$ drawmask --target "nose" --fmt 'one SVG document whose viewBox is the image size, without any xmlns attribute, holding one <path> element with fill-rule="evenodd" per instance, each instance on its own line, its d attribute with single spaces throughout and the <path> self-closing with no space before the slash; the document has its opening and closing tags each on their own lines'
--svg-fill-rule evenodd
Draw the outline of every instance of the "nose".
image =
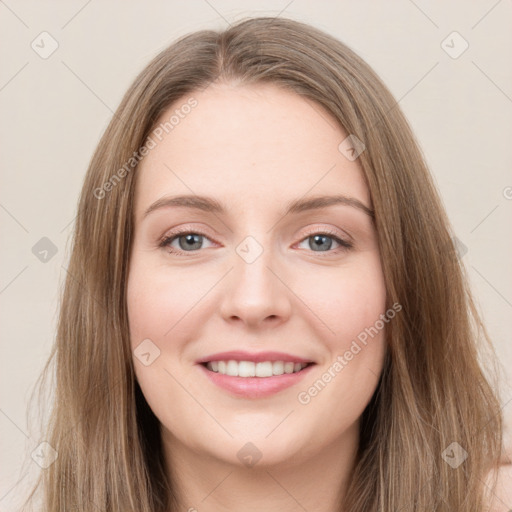
<svg viewBox="0 0 512 512">
<path fill-rule="evenodd" d="M 285 266 L 281 264 L 269 249 L 262 247 L 254 254 L 256 248 L 252 245 L 248 254 L 239 249 L 233 257 L 233 269 L 226 277 L 220 305 L 220 311 L 224 320 L 231 323 L 242 323 L 251 328 L 260 328 L 266 324 L 274 327 L 286 321 L 291 315 L 293 293 L 287 285 L 287 278 Z M 254 258 L 262 250 L 261 254 Z"/>
</svg>

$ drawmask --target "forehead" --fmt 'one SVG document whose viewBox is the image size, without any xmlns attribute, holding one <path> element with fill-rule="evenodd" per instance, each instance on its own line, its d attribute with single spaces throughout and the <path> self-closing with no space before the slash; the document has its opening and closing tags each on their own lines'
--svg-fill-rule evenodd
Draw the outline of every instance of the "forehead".
<svg viewBox="0 0 512 512">
<path fill-rule="evenodd" d="M 320 105 L 293 92 L 267 84 L 248 85 L 215 84 L 202 91 L 195 92 L 177 101 L 164 112 L 155 125 L 160 128 L 159 137 L 152 136 L 155 145 L 144 158 L 138 168 L 136 202 L 137 216 L 151 202 L 167 194 L 198 194 L 216 197 L 228 204 L 236 203 L 271 208 L 275 202 L 289 201 L 305 195 L 343 193 L 370 205 L 369 194 L 358 162 L 348 160 L 338 149 L 339 144 L 348 136 L 333 117 Z"/>
</svg>

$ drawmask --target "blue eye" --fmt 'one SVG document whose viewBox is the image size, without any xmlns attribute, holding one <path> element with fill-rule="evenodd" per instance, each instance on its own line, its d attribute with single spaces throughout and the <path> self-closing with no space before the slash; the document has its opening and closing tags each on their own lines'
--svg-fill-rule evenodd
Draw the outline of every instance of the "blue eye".
<svg viewBox="0 0 512 512">
<path fill-rule="evenodd" d="M 337 252 L 337 250 L 331 251 L 330 250 L 333 244 L 333 241 L 338 244 L 341 248 L 348 249 L 352 247 L 352 244 L 335 236 L 331 234 L 325 233 L 316 233 L 305 238 L 301 243 L 309 241 L 308 247 L 314 251 L 312 252 Z M 318 247 L 318 251 L 316 250 Z"/>
<path fill-rule="evenodd" d="M 203 240 L 208 240 L 207 236 L 200 233 L 183 231 L 168 236 L 163 239 L 160 244 L 160 247 L 167 247 L 172 250 L 168 252 L 175 254 L 180 254 L 180 252 L 195 252 L 201 248 Z M 178 241 L 179 248 L 178 252 L 171 244 L 176 240 Z"/>
<path fill-rule="evenodd" d="M 188 253 L 196 253 L 203 248 L 203 244 L 205 240 L 211 241 L 205 234 L 193 231 L 182 231 L 169 234 L 162 239 L 158 246 L 167 249 L 169 253 L 182 256 Z M 338 237 L 336 233 L 319 231 L 310 233 L 306 237 L 302 239 L 300 243 L 309 242 L 308 247 L 312 252 L 319 253 L 335 254 L 352 248 L 353 244 Z M 333 242 L 339 246 L 331 251 Z M 172 245 L 176 240 L 178 243 L 178 248 Z"/>
</svg>

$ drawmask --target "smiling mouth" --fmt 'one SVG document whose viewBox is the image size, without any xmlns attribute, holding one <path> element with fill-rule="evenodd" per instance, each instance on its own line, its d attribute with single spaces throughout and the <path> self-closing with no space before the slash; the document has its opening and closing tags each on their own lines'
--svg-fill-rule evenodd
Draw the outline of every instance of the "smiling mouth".
<svg viewBox="0 0 512 512">
<path fill-rule="evenodd" d="M 316 363 L 298 363 L 283 361 L 266 361 L 260 362 L 228 360 L 220 360 L 218 361 L 211 361 L 201 364 L 209 370 L 209 371 L 223 375 L 235 377 L 258 377 L 262 378 L 290 374 L 299 373 L 305 368 Z"/>
</svg>

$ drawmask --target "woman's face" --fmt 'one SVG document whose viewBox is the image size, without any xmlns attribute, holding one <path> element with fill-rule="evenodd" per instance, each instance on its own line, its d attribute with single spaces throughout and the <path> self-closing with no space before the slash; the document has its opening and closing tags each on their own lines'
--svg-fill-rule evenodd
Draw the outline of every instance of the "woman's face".
<svg viewBox="0 0 512 512">
<path fill-rule="evenodd" d="M 357 445 L 358 420 L 376 388 L 385 353 L 384 330 L 385 290 L 375 230 L 367 210 L 371 208 L 370 196 L 357 160 L 342 142 L 348 136 L 320 106 L 293 93 L 270 85 L 238 86 L 221 83 L 176 102 L 158 121 L 168 125 L 154 132 L 146 156 L 139 167 L 135 206 L 135 231 L 130 265 L 127 300 L 135 374 L 146 400 L 160 422 L 166 447 L 179 448 L 234 464 L 274 464 L 299 461 Z M 301 363 L 313 363 L 296 373 Z"/>
</svg>

